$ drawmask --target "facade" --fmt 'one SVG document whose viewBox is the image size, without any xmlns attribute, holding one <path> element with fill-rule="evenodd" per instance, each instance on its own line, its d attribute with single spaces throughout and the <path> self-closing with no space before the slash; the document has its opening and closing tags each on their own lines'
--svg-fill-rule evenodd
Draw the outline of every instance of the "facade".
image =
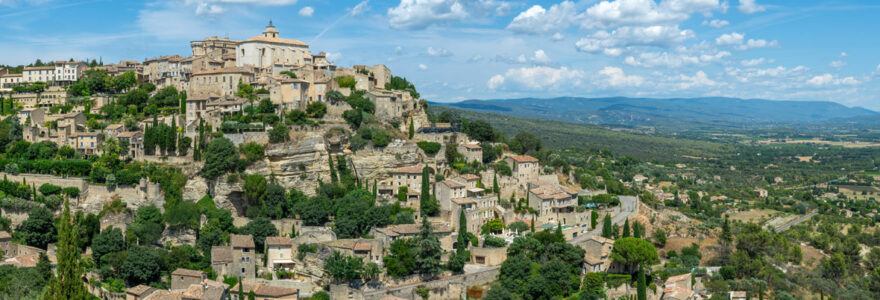
<svg viewBox="0 0 880 300">
<path fill-rule="evenodd" d="M 536 158 L 526 155 L 515 155 L 505 158 L 506 162 L 511 169 L 515 178 L 522 184 L 533 182 L 537 182 L 540 167 L 539 162 Z"/>
<path fill-rule="evenodd" d="M 400 224 L 398 225 L 392 225 L 381 228 L 373 228 L 370 233 L 373 236 L 384 243 L 383 247 L 389 249 L 392 242 L 401 238 L 409 238 L 417 236 L 420 230 L 420 224 Z M 441 241 L 441 245 L 444 249 L 451 248 L 451 242 L 450 236 L 452 231 L 448 225 L 436 223 L 432 223 L 433 232 L 438 235 Z M 445 247 L 444 242 L 446 239 L 449 247 Z"/>
<path fill-rule="evenodd" d="M 55 77 L 55 66 L 42 66 L 40 67 L 24 67 L 22 74 L 22 83 L 46 82 L 54 81 Z"/>
<path fill-rule="evenodd" d="M 56 61 L 55 66 L 55 75 L 54 80 L 56 83 L 60 83 L 64 85 L 68 85 L 73 83 L 83 76 L 86 69 L 86 65 L 84 63 L 78 62 Z"/>
<path fill-rule="evenodd" d="M 10 90 L 14 86 L 22 84 L 23 74 L 4 74 L 0 76 L 0 90 Z"/>
<path fill-rule="evenodd" d="M 238 83 L 250 84 L 254 79 L 254 73 L 245 68 L 232 67 L 214 70 L 204 71 L 193 73 L 189 83 L 188 96 L 191 95 L 194 97 L 221 97 L 234 96 L 238 90 Z"/>
<path fill-rule="evenodd" d="M 375 115 L 379 120 L 388 122 L 393 121 L 401 121 L 413 115 L 419 108 L 419 102 L 411 97 L 408 91 L 391 91 L 377 88 L 367 92 L 364 96 L 374 103 L 375 107 Z"/>
<path fill-rule="evenodd" d="M 252 236 L 248 235 L 240 235 L 230 234 L 230 246 L 232 250 L 233 267 L 230 274 L 233 276 L 249 279 L 254 279 L 256 276 L 256 254 L 254 241 Z"/>
<path fill-rule="evenodd" d="M 266 247 L 264 252 L 266 256 L 267 254 L 266 265 L 268 269 L 273 270 L 277 267 L 288 267 L 293 265 L 293 244 L 291 239 L 287 237 L 266 237 L 265 247 Z"/>
<path fill-rule="evenodd" d="M 458 145 L 458 152 L 462 154 L 467 162 L 477 161 L 478 162 L 482 162 L 482 147 L 478 144 L 466 143 Z"/>
<path fill-rule="evenodd" d="M 263 32 L 261 36 L 257 36 L 244 41 L 238 42 L 236 49 L 236 65 L 240 67 L 249 65 L 268 70 L 273 68 L 274 65 L 302 65 L 306 63 L 306 58 L 311 56 L 307 44 L 297 40 L 280 38 L 279 33 L 271 22 Z"/>
<path fill-rule="evenodd" d="M 102 139 L 100 132 L 74 132 L 69 136 L 68 141 L 70 146 L 74 149 L 87 155 L 97 154 L 100 152 Z"/>
<path fill-rule="evenodd" d="M 200 41 L 191 41 L 192 57 L 207 57 L 214 60 L 222 61 L 224 56 L 230 54 L 234 55 L 238 41 L 232 40 L 228 38 L 220 38 L 213 36 Z"/>
<path fill-rule="evenodd" d="M 161 89 L 168 86 L 173 86 L 181 90 L 182 84 L 185 80 L 184 74 L 180 68 L 183 58 L 178 55 L 169 55 L 171 56 L 166 56 L 145 60 L 143 64 L 143 74 L 146 81 L 156 85 L 157 89 Z"/>
<path fill-rule="evenodd" d="M 560 223 L 563 225 L 569 225 L 576 224 L 576 220 L 570 220 L 565 216 L 574 212 L 575 208 L 578 204 L 577 191 L 561 185 L 555 184 L 546 184 L 530 188 L 528 201 L 531 208 L 539 212 L 539 220 L 546 223 Z"/>
<path fill-rule="evenodd" d="M 613 247 L 614 240 L 598 236 L 594 236 L 589 239 L 581 243 L 579 246 L 585 250 L 585 265 L 584 263 L 585 272 L 602 272 L 607 270 L 610 265 L 610 254 Z"/>
<path fill-rule="evenodd" d="M 152 287 L 141 284 L 137 286 L 130 288 L 126 290 L 126 300 L 144 300 L 149 296 L 157 290 Z"/>
<path fill-rule="evenodd" d="M 422 182 L 422 165 L 416 165 L 414 166 L 397 168 L 391 171 L 391 184 L 394 194 L 396 194 L 401 186 L 407 186 L 409 191 L 420 191 Z"/>
<path fill-rule="evenodd" d="M 334 251 L 337 251 L 347 255 L 362 258 L 365 263 L 372 262 L 381 265 L 384 250 L 382 241 L 377 239 L 340 239 L 323 243 L 326 246 L 330 248 Z"/>
</svg>

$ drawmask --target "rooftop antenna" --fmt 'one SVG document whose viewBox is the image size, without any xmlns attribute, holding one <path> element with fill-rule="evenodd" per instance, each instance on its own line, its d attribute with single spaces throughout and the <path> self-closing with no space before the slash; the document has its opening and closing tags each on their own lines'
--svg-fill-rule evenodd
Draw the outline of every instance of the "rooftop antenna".
<svg viewBox="0 0 880 300">
<path fill-rule="evenodd" d="M 269 25 L 270 27 L 273 26 L 273 23 L 271 19 L 270 20 Z"/>
</svg>

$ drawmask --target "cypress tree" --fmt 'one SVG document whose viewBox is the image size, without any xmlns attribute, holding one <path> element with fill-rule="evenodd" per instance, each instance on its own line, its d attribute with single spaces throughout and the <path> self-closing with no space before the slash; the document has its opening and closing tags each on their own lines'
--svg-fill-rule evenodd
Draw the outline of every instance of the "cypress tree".
<svg viewBox="0 0 880 300">
<path fill-rule="evenodd" d="M 628 218 L 627 217 L 623 226 L 623 230 L 622 237 L 630 237 L 630 228 L 628 220 Z"/>
<path fill-rule="evenodd" d="M 378 194 L 377 181 L 378 180 L 374 179 L 372 189 L 373 198 L 376 199 L 378 198 Z"/>
<path fill-rule="evenodd" d="M 243 283 L 241 277 L 239 277 L 238 296 L 238 300 L 242 300 L 244 299 L 243 286 L 242 288 Z"/>
<path fill-rule="evenodd" d="M 413 139 L 414 137 L 414 124 L 412 119 L 411 116 L 409 121 L 408 135 L 409 139 Z"/>
<path fill-rule="evenodd" d="M 591 223 L 591 229 L 595 229 L 598 223 L 598 214 L 596 210 L 592 210 L 591 215 L 590 221 Z"/>
<path fill-rule="evenodd" d="M 424 166 L 422 172 L 421 192 L 420 201 L 420 211 L 423 217 L 426 217 L 435 213 L 437 208 L 433 203 L 433 200 L 431 195 L 430 186 L 429 171 L 427 166 Z"/>
<path fill-rule="evenodd" d="M 81 276 L 81 271 L 79 263 L 79 249 L 77 245 L 78 238 L 76 225 L 72 223 L 69 206 L 69 202 L 65 200 L 62 216 L 58 222 L 59 226 L 58 232 L 59 236 L 57 247 L 57 277 L 52 279 L 44 296 L 44 299 L 58 300 L 63 299 L 86 299 L 87 295 Z"/>
<path fill-rule="evenodd" d="M 612 238 L 613 234 L 612 225 L 612 220 L 610 215 L 606 214 L 604 218 L 602 232 L 601 236 L 607 238 Z"/>
<path fill-rule="evenodd" d="M 531 224 L 530 229 L 532 233 L 535 233 L 535 225 L 536 219 L 534 215 L 533 216 Z"/>
<path fill-rule="evenodd" d="M 469 241 L 466 236 L 467 230 L 467 220 L 464 207 L 462 207 L 460 211 L 458 233 L 457 245 L 456 249 L 459 253 L 465 249 L 466 249 Z"/>
<path fill-rule="evenodd" d="M 177 139 L 177 132 L 176 117 L 172 117 L 172 124 L 170 129 L 167 135 L 168 143 L 166 147 L 168 148 L 168 152 L 173 153 L 176 151 Z"/>
<path fill-rule="evenodd" d="M 646 284 L 646 280 L 644 271 L 642 266 L 640 265 L 638 270 L 637 279 L 637 299 L 640 300 L 647 300 Z"/>
<path fill-rule="evenodd" d="M 332 155 L 328 155 L 329 164 L 331 181 L 332 183 L 336 183 L 338 181 L 336 169 L 334 166 L 333 161 Z"/>
</svg>

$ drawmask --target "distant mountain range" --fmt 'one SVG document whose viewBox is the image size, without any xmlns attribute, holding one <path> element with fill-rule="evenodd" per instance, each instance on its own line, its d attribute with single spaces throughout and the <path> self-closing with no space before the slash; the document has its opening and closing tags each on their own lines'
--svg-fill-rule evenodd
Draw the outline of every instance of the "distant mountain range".
<svg viewBox="0 0 880 300">
<path fill-rule="evenodd" d="M 435 105 L 448 106 L 469 110 L 495 113 L 505 115 L 580 123 L 630 127 L 646 126 L 677 130 L 710 130 L 728 127 L 733 128 L 762 127 L 803 123 L 813 123 L 844 119 L 850 122 L 857 122 L 861 119 L 876 119 L 880 114 L 874 111 L 859 107 L 848 107 L 837 103 L 825 101 L 785 101 L 715 97 L 701 98 L 679 98 L 665 99 L 617 97 L 600 98 L 560 97 L 546 99 L 532 98 L 485 100 L 470 100 L 454 103 L 431 103 Z"/>
</svg>

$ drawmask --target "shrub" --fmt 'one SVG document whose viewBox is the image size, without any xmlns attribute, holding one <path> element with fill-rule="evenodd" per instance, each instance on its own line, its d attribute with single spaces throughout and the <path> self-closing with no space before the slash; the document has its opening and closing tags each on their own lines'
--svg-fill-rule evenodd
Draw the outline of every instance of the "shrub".
<svg viewBox="0 0 880 300">
<path fill-rule="evenodd" d="M 265 152 L 265 150 L 263 146 L 254 142 L 250 142 L 242 145 L 240 151 L 245 155 L 247 162 L 254 162 L 263 159 Z"/>
<path fill-rule="evenodd" d="M 483 245 L 485 247 L 489 247 L 498 248 L 506 246 L 506 242 L 503 238 L 492 236 L 486 236 Z"/>
<path fill-rule="evenodd" d="M 309 103 L 306 110 L 307 114 L 311 117 L 316 118 L 321 118 L 326 114 L 327 110 L 326 104 L 322 103 L 324 102 L 320 102 L 314 101 L 316 102 Z"/>
<path fill-rule="evenodd" d="M 49 183 L 45 183 L 39 187 L 39 192 L 45 196 L 52 195 L 56 194 L 62 191 L 62 188 L 58 186 Z"/>
<path fill-rule="evenodd" d="M 297 258 L 301 260 L 305 257 L 307 253 L 316 253 L 317 251 L 317 245 L 313 244 L 299 244 L 297 250 Z"/>
<path fill-rule="evenodd" d="M 356 81 L 354 77 L 355 76 L 339 76 L 335 78 L 335 79 L 340 88 L 350 88 L 354 89 L 356 85 Z"/>
<path fill-rule="evenodd" d="M 62 189 L 61 193 L 68 196 L 72 198 L 75 198 L 79 196 L 80 194 L 80 190 L 76 187 L 67 187 Z"/>
<path fill-rule="evenodd" d="M 430 155 L 434 155 L 440 151 L 441 145 L 440 143 L 424 141 L 421 141 L 416 144 L 427 154 Z"/>
</svg>

